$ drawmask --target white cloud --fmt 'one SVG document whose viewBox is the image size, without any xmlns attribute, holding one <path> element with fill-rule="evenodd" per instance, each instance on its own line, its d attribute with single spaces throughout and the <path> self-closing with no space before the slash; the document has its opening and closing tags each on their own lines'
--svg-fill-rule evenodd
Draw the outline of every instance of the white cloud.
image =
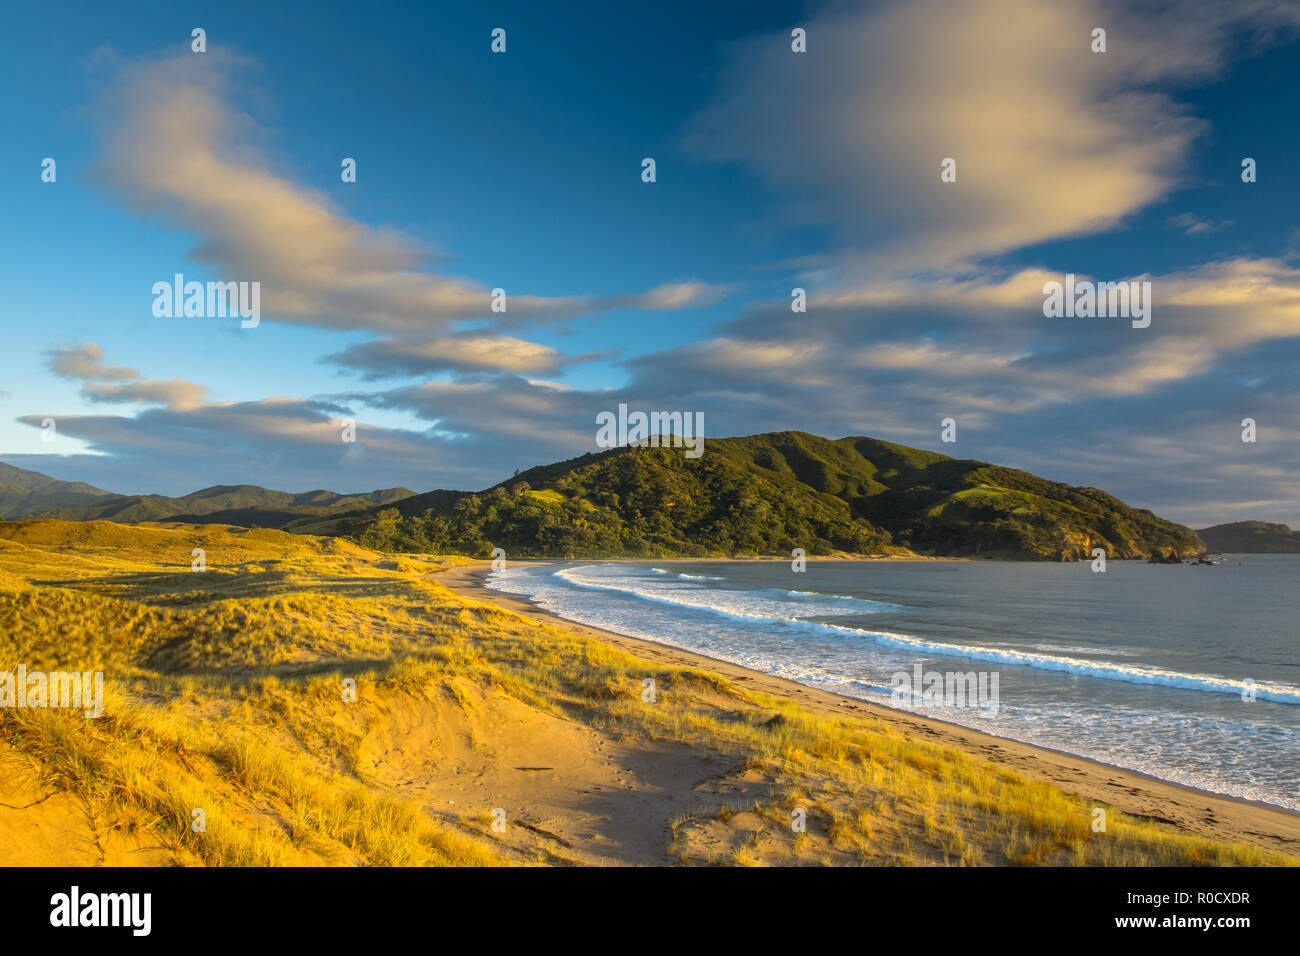
<svg viewBox="0 0 1300 956">
<path fill-rule="evenodd" d="M 46 352 L 49 369 L 61 377 L 82 381 L 82 398 L 93 403 L 128 403 L 159 404 L 180 410 L 198 408 L 207 392 L 206 387 L 179 379 L 165 381 L 141 378 L 140 373 L 133 369 L 103 364 L 104 351 L 97 343 L 87 343 L 52 349 Z"/>
<path fill-rule="evenodd" d="M 179 379 L 165 380 L 141 379 L 134 382 L 116 385 L 108 384 L 86 384 L 82 390 L 82 396 L 89 401 L 97 403 L 129 403 L 160 404 L 176 410 L 186 410 L 199 407 L 207 390 L 204 386 Z"/>
<path fill-rule="evenodd" d="M 223 281 L 260 281 L 262 311 L 267 319 L 339 328 L 429 334 L 453 320 L 483 318 L 502 324 L 541 319 L 565 319 L 581 313 L 613 308 L 680 309 L 717 301 L 722 289 L 696 280 L 665 285 L 637 295 L 542 297 L 507 288 L 508 312 L 493 313 L 491 289 L 468 280 L 440 275 L 421 268 L 428 252 L 410 237 L 391 229 L 374 228 L 349 217 L 323 194 L 294 183 L 274 171 L 272 162 L 251 144 L 266 135 L 230 101 L 232 80 L 247 63 L 214 49 L 202 57 L 189 56 L 128 66 L 99 109 L 108 127 L 100 174 L 125 194 L 136 211 L 163 216 L 170 225 L 201 236 L 192 258 L 221 272 Z"/>
<path fill-rule="evenodd" d="M 787 31 L 743 41 L 731 51 L 715 96 L 696 118 L 685 145 L 698 158 L 740 164 L 778 191 L 789 219 L 836 225 L 843 252 L 822 277 L 828 284 L 849 284 L 901 272 L 963 270 L 982 259 L 1051 239 L 1105 231 L 1177 186 L 1188 146 L 1204 125 L 1151 83 L 1201 77 L 1218 69 L 1228 34 L 1243 21 L 1263 27 L 1297 18 L 1282 3 L 1195 4 L 1195 11 L 1144 5 L 1124 8 L 1094 0 L 890 0 L 856 9 L 838 5 L 798 23 L 807 29 L 808 53 L 791 54 Z M 1089 34 L 1099 23 L 1108 26 L 1108 50 L 1092 54 Z M 957 162 L 957 182 L 940 182 L 940 160 L 951 157 Z"/>
<path fill-rule="evenodd" d="M 76 345 L 51 349 L 46 353 L 50 370 L 61 377 L 86 381 L 127 381 L 139 378 L 139 373 L 132 369 L 122 367 L 108 366 L 103 363 L 104 351 L 98 344 L 89 342 Z"/>
<path fill-rule="evenodd" d="M 515 337 L 492 335 L 462 334 L 433 340 L 385 339 L 353 346 L 326 359 L 341 366 L 362 371 L 365 378 L 373 379 L 398 375 L 421 375 L 441 372 L 472 373 L 496 372 L 546 374 L 555 374 L 570 361 L 553 348 Z"/>
</svg>

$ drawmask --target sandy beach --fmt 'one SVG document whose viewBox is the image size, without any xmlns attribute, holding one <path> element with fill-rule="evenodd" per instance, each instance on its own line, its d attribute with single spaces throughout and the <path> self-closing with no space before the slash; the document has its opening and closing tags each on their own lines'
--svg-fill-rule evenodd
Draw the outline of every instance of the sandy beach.
<svg viewBox="0 0 1300 956">
<path fill-rule="evenodd" d="M 1008 768 L 1029 779 L 1042 781 L 1087 800 L 1106 803 L 1128 814 L 1172 825 L 1184 831 L 1217 839 L 1242 842 L 1294 854 L 1300 852 L 1300 815 L 1274 806 L 1201 791 L 1076 756 L 997 737 L 951 724 L 824 691 L 737 665 L 660 644 L 568 621 L 537 607 L 525 599 L 486 589 L 483 582 L 490 568 L 486 563 L 451 567 L 430 576 L 466 599 L 491 604 L 535 621 L 544 622 L 595 639 L 650 662 L 699 668 L 741 683 L 744 687 L 796 702 L 816 713 L 873 718 L 912 738 L 953 747 L 977 759 Z"/>
</svg>

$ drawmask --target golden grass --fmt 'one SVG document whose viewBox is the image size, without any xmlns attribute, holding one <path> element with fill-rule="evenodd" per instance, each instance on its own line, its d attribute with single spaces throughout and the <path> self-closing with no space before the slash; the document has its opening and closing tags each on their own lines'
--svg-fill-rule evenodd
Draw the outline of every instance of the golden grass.
<svg viewBox="0 0 1300 956">
<path fill-rule="evenodd" d="M 338 541 L 213 526 L 78 524 L 44 521 L 0 524 L 0 668 L 103 670 L 113 691 L 99 721 L 54 710 L 0 710 L 0 739 L 27 756 L 47 781 L 77 795 L 93 820 L 124 818 L 147 828 L 180 862 L 215 865 L 348 864 L 399 865 L 492 865 L 523 859 L 487 836 L 483 820 L 451 818 L 375 784 L 357 767 L 360 732 L 344 710 L 440 689 L 460 695 L 471 686 L 592 727 L 617 741 L 670 742 L 729 757 L 733 769 L 713 782 L 712 804 L 671 820 L 668 859 L 691 864 L 852 863 L 962 865 L 1293 865 L 1297 860 L 1247 845 L 1223 844 L 1109 810 L 1107 833 L 1091 832 L 1092 804 L 956 751 L 907 737 L 871 719 L 822 717 L 793 702 L 751 692 L 704 670 L 654 665 L 592 639 L 459 598 L 427 576 L 454 561 L 422 556 L 387 557 Z M 338 690 L 345 677 L 358 682 L 362 704 L 344 703 Z M 207 572 L 190 571 L 192 548 L 206 550 Z M 657 681 L 657 702 L 640 699 L 645 676 Z M 191 827 L 195 808 L 205 811 L 206 831 Z M 790 829 L 797 809 L 806 815 L 805 833 Z"/>
</svg>

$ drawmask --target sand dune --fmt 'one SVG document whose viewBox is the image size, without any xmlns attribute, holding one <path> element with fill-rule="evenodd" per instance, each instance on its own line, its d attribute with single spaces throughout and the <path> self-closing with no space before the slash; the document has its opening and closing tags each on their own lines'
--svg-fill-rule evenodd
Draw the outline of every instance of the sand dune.
<svg viewBox="0 0 1300 956">
<path fill-rule="evenodd" d="M 426 555 L 389 556 L 332 540 L 215 526 L 71 524 L 50 521 L 0 524 L 0 631 L 7 637 L 1 667 L 103 669 L 109 687 L 102 719 L 51 708 L 0 708 L 0 865 L 737 865 L 1276 864 L 1300 860 L 1300 816 L 1180 788 L 1115 769 L 837 696 L 660 645 L 568 623 L 481 587 L 486 564 Z M 1088 819 L 1097 805 L 1111 813 L 1108 832 L 1092 833 Z M 194 547 L 206 548 L 209 571 L 189 570 Z M 192 827 L 194 810 L 203 809 L 206 828 Z M 643 697 L 644 681 L 655 681 L 656 697 Z"/>
</svg>

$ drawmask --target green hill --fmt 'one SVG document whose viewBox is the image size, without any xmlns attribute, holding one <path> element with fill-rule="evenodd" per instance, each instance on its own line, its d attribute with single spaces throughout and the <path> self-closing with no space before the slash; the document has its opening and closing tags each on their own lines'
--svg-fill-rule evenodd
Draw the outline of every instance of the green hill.
<svg viewBox="0 0 1300 956">
<path fill-rule="evenodd" d="M 1198 534 L 1211 550 L 1222 553 L 1292 554 L 1300 553 L 1300 532 L 1294 531 L 1286 525 L 1253 521 L 1244 521 L 1223 524 L 1200 530 Z"/>
<path fill-rule="evenodd" d="M 0 518 L 11 520 L 28 517 L 53 508 L 66 507 L 91 507 L 107 498 L 117 497 L 112 493 L 85 483 L 60 481 L 40 473 L 20 468 L 0 462 Z"/>
<path fill-rule="evenodd" d="M 1110 558 L 1145 558 L 1155 551 L 1194 555 L 1205 549 L 1193 531 L 1129 506 L 1098 489 L 1072 487 L 1019 471 L 863 437 L 830 440 L 798 431 L 709 440 L 705 456 L 688 460 L 679 449 L 621 448 L 534 468 L 479 493 L 434 490 L 332 525 L 367 546 L 400 551 L 434 551 L 486 555 L 496 546 L 517 557 L 626 557 L 787 555 L 798 546 L 812 554 L 880 552 L 903 548 L 934 555 L 1073 560 L 1090 557 L 1093 547 L 1105 548 Z M 313 531 L 309 522 L 295 529 Z"/>
<path fill-rule="evenodd" d="M 64 508 L 54 509 L 32 516 L 68 520 L 108 520 L 120 523 L 159 521 L 253 525 L 278 528 L 305 517 L 317 517 L 367 509 L 392 503 L 415 494 L 411 490 L 403 488 L 384 489 L 362 494 L 342 494 L 325 491 L 317 491 L 295 494 L 249 485 L 215 486 L 180 497 L 155 496 L 116 496 L 89 508 Z"/>
<path fill-rule="evenodd" d="M 279 528 L 298 520 L 355 512 L 394 503 L 415 493 L 408 488 L 390 488 L 359 494 L 343 494 L 322 490 L 293 494 L 250 485 L 214 486 L 180 497 L 157 495 L 120 495 L 80 483 L 58 481 L 45 475 L 0 463 L 0 519 L 54 518 L 77 521 L 106 520 L 121 523 L 168 521 L 202 524 L 225 524 Z"/>
</svg>

